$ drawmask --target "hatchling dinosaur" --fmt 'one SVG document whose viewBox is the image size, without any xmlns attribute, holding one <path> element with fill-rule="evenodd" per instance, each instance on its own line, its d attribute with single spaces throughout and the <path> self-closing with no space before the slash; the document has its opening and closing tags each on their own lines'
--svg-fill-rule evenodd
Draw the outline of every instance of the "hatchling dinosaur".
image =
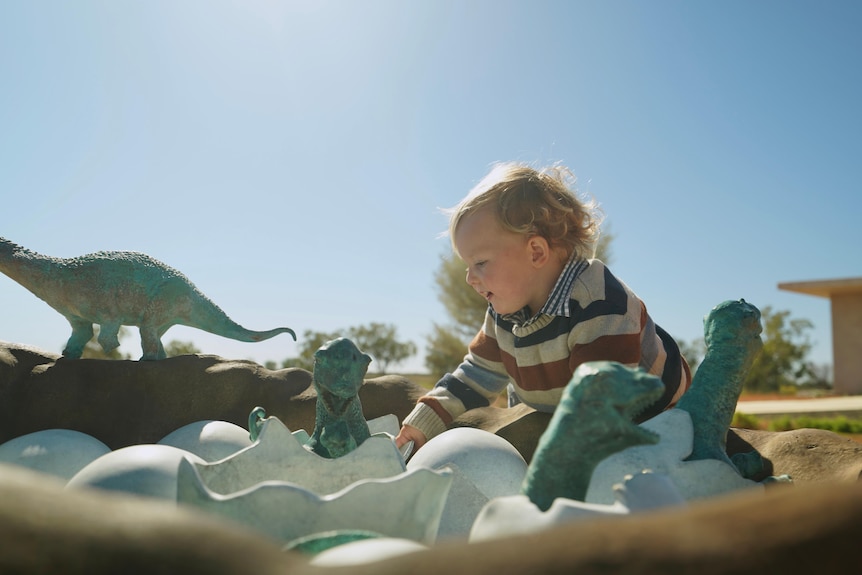
<svg viewBox="0 0 862 575">
<path fill-rule="evenodd" d="M 613 501 L 612 486 L 627 474 L 647 469 L 669 476 L 686 500 L 701 499 L 738 490 L 764 487 L 751 479 L 762 471 L 763 463 L 761 455 L 756 451 L 728 457 L 725 448 L 727 435 L 746 374 L 762 346 L 759 309 L 741 299 L 723 302 L 712 309 L 704 319 L 704 333 L 707 350 L 705 358 L 696 371 L 692 384 L 674 408 L 663 412 L 642 424 L 662 437 L 658 445 L 640 446 L 611 455 L 595 467 L 585 501 L 593 503 L 609 503 Z M 790 481 L 788 476 L 769 477 L 765 482 Z"/>
<path fill-rule="evenodd" d="M 540 510 L 547 511 L 556 497 L 584 501 L 594 469 L 604 459 L 610 455 L 631 446 L 659 443 L 659 436 L 634 422 L 636 417 L 663 395 L 664 385 L 659 378 L 641 369 L 633 369 L 616 362 L 596 361 L 582 364 L 575 371 L 545 431 L 540 438 L 521 490 Z"/>
<path fill-rule="evenodd" d="M 745 377 L 762 347 L 761 332 L 761 314 L 757 307 L 742 299 L 725 301 L 713 308 L 704 319 L 704 334 L 706 353 L 694 375 L 691 387 L 674 407 L 689 412 L 693 423 L 693 449 L 687 460 L 716 459 L 732 465 L 738 469 L 743 477 L 752 477 L 759 472 L 762 465 L 761 457 L 756 451 L 745 454 L 738 454 L 731 460 L 726 453 L 726 437 L 732 421 Z"/>
<path fill-rule="evenodd" d="M 362 352 L 350 339 L 341 337 L 327 342 L 314 353 L 314 362 L 312 382 L 317 394 L 315 427 L 306 446 L 317 454 L 327 458 L 338 458 L 355 449 L 370 437 L 370 432 L 362 411 L 362 406 L 358 395 L 372 357 Z"/>
<path fill-rule="evenodd" d="M 127 251 L 103 251 L 72 258 L 49 257 L 24 248 L 0 236 L 0 271 L 22 285 L 65 317 L 71 325 L 72 333 L 62 354 L 65 358 L 80 359 L 85 345 L 93 337 L 93 324 L 100 325 L 99 344 L 107 353 L 119 346 L 118 333 L 121 325 L 139 327 L 143 352 L 142 360 L 164 359 L 166 355 L 160 337 L 173 325 L 185 325 L 238 341 L 259 342 L 287 332 L 296 340 L 295 332 L 286 326 L 264 331 L 248 330 L 232 320 L 182 273 L 145 254 Z"/>
</svg>

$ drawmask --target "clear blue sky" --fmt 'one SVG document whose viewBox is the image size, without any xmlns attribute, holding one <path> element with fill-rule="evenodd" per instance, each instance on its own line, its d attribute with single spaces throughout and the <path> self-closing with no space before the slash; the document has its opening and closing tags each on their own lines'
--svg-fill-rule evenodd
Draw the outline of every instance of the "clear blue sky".
<svg viewBox="0 0 862 575">
<path fill-rule="evenodd" d="M 862 164 L 862 3 L 855 1 L 438 1 L 78 1 L 6 0 L 0 6 L 0 235 L 43 254 L 67 257 L 110 248 L 145 252 L 182 271 L 236 321 L 255 330 L 287 325 L 297 331 L 328 331 L 374 322 L 395 323 L 401 336 L 420 345 L 420 354 L 400 370 L 422 370 L 425 338 L 434 322 L 447 321 L 432 278 L 449 241 L 437 237 L 447 222 L 437 209 L 455 204 L 495 161 L 563 162 L 576 173 L 579 189 L 600 201 L 613 235 L 611 268 L 647 302 L 654 319 L 679 339 L 692 340 L 702 335 L 702 318 L 716 303 L 739 298 L 813 321 L 814 361 L 832 363 L 829 300 L 778 290 L 777 283 L 862 276 L 859 171 Z M 63 317 L 9 278 L 0 274 L 0 339 L 60 351 L 71 331 Z M 191 340 L 205 352 L 262 362 L 296 355 L 297 345 L 286 335 L 258 344 L 240 343 L 176 326 L 163 339 Z M 139 358 L 137 332 L 123 347 Z"/>
</svg>

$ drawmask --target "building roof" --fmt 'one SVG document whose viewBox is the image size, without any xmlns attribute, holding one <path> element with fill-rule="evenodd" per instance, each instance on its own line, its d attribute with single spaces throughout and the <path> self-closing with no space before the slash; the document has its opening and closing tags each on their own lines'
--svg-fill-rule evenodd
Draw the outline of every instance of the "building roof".
<svg viewBox="0 0 862 575">
<path fill-rule="evenodd" d="M 862 295 L 862 277 L 849 278 L 796 282 L 786 282 L 777 284 L 779 289 L 811 295 L 829 298 L 835 295 L 858 294 Z"/>
</svg>

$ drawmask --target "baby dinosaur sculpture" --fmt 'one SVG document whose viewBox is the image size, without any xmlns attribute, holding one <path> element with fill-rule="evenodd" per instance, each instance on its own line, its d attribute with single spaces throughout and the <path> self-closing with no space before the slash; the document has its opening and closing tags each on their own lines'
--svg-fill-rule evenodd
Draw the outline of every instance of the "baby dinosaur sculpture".
<svg viewBox="0 0 862 575">
<path fill-rule="evenodd" d="M 361 351 L 351 340 L 342 337 L 329 341 L 315 352 L 312 382 L 317 394 L 315 427 L 306 446 L 314 452 L 326 458 L 337 458 L 355 449 L 370 437 L 370 432 L 362 411 L 362 407 L 358 394 L 372 358 Z"/>
<path fill-rule="evenodd" d="M 582 364 L 576 369 L 547 428 L 540 438 L 521 490 L 541 511 L 548 511 L 555 498 L 561 497 L 584 502 L 591 477 L 596 466 L 609 455 L 631 446 L 657 443 L 660 437 L 632 421 L 643 411 L 660 398 L 665 387 L 660 379 L 641 369 L 633 369 L 616 362 L 598 361 Z"/>
<path fill-rule="evenodd" d="M 752 477 L 759 472 L 762 464 L 758 453 L 740 454 L 731 461 L 726 452 L 726 437 L 732 421 L 744 380 L 753 362 L 762 348 L 760 310 L 741 299 L 723 302 L 712 309 L 704 319 L 705 356 L 694 375 L 691 387 L 677 403 L 676 408 L 687 411 L 691 416 L 693 427 L 693 450 L 686 460 L 716 459 L 736 467 L 743 477 Z"/>
<path fill-rule="evenodd" d="M 172 325 L 185 325 L 238 341 L 253 342 L 262 341 L 287 332 L 296 340 L 295 333 L 290 328 L 281 327 L 266 331 L 251 331 L 234 322 L 214 303 L 195 287 L 185 275 L 148 255 L 125 251 L 103 251 L 72 258 L 57 258 L 41 255 L 0 237 L 0 271 L 19 283 L 63 315 L 72 326 L 72 333 L 62 354 L 65 358 L 80 359 L 85 345 L 93 337 L 93 324 L 100 324 L 99 344 L 107 353 L 119 346 L 118 333 L 121 325 L 139 326 L 143 352 L 142 361 L 167 357 L 160 338 Z"/>
</svg>

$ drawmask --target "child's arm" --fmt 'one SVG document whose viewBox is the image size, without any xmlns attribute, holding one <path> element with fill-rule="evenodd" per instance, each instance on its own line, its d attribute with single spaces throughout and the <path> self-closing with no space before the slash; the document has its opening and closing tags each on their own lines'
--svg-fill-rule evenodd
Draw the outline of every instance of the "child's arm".
<svg viewBox="0 0 862 575">
<path fill-rule="evenodd" d="M 491 399 L 476 391 L 453 374 L 446 374 L 430 391 L 419 399 L 413 410 L 404 420 L 402 426 L 402 433 L 407 426 L 415 429 L 423 435 L 426 440 L 432 438 L 446 430 L 452 421 L 468 410 L 491 405 Z M 505 389 L 508 379 L 504 379 L 501 389 Z M 463 376 L 460 366 L 455 372 Z M 470 370 L 475 373 L 477 369 Z M 497 395 L 499 391 L 491 396 Z"/>
<path fill-rule="evenodd" d="M 423 435 L 423 443 L 446 430 L 451 422 L 468 410 L 488 406 L 507 386 L 510 380 L 508 374 L 491 369 L 486 363 L 468 353 L 463 363 L 451 374 L 447 374 L 425 395 L 419 399 L 414 409 L 404 420 L 401 435 L 412 433 L 404 429 L 410 427 Z M 415 448 L 420 447 L 417 441 Z"/>
</svg>

